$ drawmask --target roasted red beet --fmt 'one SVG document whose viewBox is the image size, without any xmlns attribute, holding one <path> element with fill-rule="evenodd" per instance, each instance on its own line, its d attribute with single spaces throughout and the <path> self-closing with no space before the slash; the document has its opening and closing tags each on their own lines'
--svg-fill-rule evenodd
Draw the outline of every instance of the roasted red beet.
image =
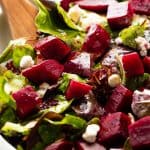
<svg viewBox="0 0 150 150">
<path fill-rule="evenodd" d="M 74 98 L 79 98 L 83 96 L 88 93 L 89 93 L 89 92 L 92 88 L 93 87 L 87 84 L 72 80 L 71 80 L 66 91 L 66 97 L 68 100 Z"/>
<path fill-rule="evenodd" d="M 59 78 L 61 75 L 64 69 L 63 65 L 62 65 L 55 60 L 49 59 L 51 60 L 46 60 L 41 62 L 40 64 L 36 65 L 33 66 L 33 67 L 23 70 L 22 74 L 26 77 L 31 81 L 37 84 L 39 84 L 45 82 L 52 83 L 56 83 Z"/>
<path fill-rule="evenodd" d="M 150 0 L 130 0 L 130 3 L 135 12 L 141 14 L 150 15 Z"/>
<path fill-rule="evenodd" d="M 108 22 L 111 28 L 117 29 L 126 27 L 130 25 L 132 20 L 133 15 L 133 11 L 129 3 L 127 2 L 123 2 L 119 3 L 114 3 L 110 5 L 109 5 L 107 13 L 107 16 Z"/>
<path fill-rule="evenodd" d="M 74 145 L 70 142 L 65 140 L 59 140 L 54 143 L 46 147 L 45 150 L 72 150 L 73 146 Z"/>
<path fill-rule="evenodd" d="M 75 144 L 76 150 L 106 150 L 105 147 L 97 143 L 92 144 L 88 144 L 84 142 L 78 142 Z"/>
<path fill-rule="evenodd" d="M 119 146 L 123 144 L 125 140 L 128 136 L 128 126 L 130 123 L 130 119 L 126 114 L 119 112 L 115 113 L 109 114 L 108 115 L 102 118 L 101 119 L 100 123 L 101 127 L 99 134 L 98 141 L 99 139 L 99 142 L 105 145 L 110 146 Z"/>
<path fill-rule="evenodd" d="M 141 119 L 130 125 L 129 126 L 129 135 L 131 146 L 132 146 L 134 150 L 149 150 L 150 148 L 150 116 L 146 116 L 148 117 L 145 117 Z"/>
<path fill-rule="evenodd" d="M 16 102 L 17 108 L 17 110 L 19 117 L 23 118 L 30 114 L 32 112 L 36 110 L 37 106 L 41 103 L 41 99 L 39 99 L 37 94 L 34 89 L 30 86 L 26 86 L 26 87 L 18 91 L 13 93 L 12 96 Z"/>
<path fill-rule="evenodd" d="M 128 111 L 131 105 L 132 99 L 132 92 L 122 85 L 117 86 L 113 91 L 112 94 L 109 98 L 107 103 L 105 107 L 106 112 L 110 113 L 117 112 L 122 111 L 120 112 L 127 111 Z"/>
<path fill-rule="evenodd" d="M 85 41 L 82 47 L 82 50 L 87 52 L 92 53 L 96 55 L 101 56 L 105 53 L 107 48 L 109 47 L 110 41 L 110 37 L 106 30 L 101 27 L 101 26 L 94 24 L 90 26 L 88 30 L 87 37 L 86 35 Z"/>
<path fill-rule="evenodd" d="M 122 60 L 123 66 L 126 73 L 126 77 L 133 77 L 135 76 L 144 74 L 144 68 L 142 62 L 142 61 L 139 56 L 138 53 L 134 52 L 132 53 L 131 53 L 123 55 Z"/>
<path fill-rule="evenodd" d="M 74 52 L 76 53 L 72 54 L 71 55 L 68 59 L 64 65 L 64 71 L 67 72 L 77 74 L 85 77 L 89 77 L 91 73 L 91 68 L 92 64 L 91 59 L 91 55 L 88 53 L 84 52 L 80 53 L 81 52 Z"/>
<path fill-rule="evenodd" d="M 109 4 L 114 3 L 112 2 L 116 2 L 116 0 L 80 0 L 75 3 L 78 4 L 81 8 L 93 11 L 106 11 Z"/>
<path fill-rule="evenodd" d="M 72 1 L 70 0 L 60 0 L 60 4 L 63 9 L 67 11 L 68 11 L 70 2 Z"/>
<path fill-rule="evenodd" d="M 40 51 L 41 55 L 46 59 L 55 59 L 60 61 L 66 57 L 66 56 L 70 51 L 70 47 L 62 41 L 56 37 L 52 36 L 47 36 L 49 37 L 46 37 L 37 42 L 35 46 L 35 49 Z"/>
<path fill-rule="evenodd" d="M 150 73 L 150 56 L 145 56 L 143 60 L 143 61 L 145 72 Z"/>
</svg>

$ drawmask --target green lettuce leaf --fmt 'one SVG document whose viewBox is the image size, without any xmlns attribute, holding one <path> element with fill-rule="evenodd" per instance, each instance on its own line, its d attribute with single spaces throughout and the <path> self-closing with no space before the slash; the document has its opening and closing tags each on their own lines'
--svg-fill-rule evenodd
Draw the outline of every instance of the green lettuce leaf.
<svg viewBox="0 0 150 150">
<path fill-rule="evenodd" d="M 32 46 L 28 45 L 29 44 L 25 44 L 23 45 L 15 46 L 13 49 L 13 56 L 12 54 L 13 63 L 15 67 L 19 67 L 21 59 L 23 58 L 21 57 L 28 55 L 32 57 L 33 59 L 35 56 L 35 52 Z"/>
<path fill-rule="evenodd" d="M 74 23 L 68 16 L 66 11 L 58 4 L 57 5 L 57 9 L 59 14 L 62 14 L 60 15 L 64 18 L 63 19 L 67 26 L 71 28 L 76 30 L 83 31 L 83 29 L 79 26 Z"/>
<path fill-rule="evenodd" d="M 19 90 L 24 87 L 24 86 L 28 84 L 28 82 L 25 77 L 21 75 L 17 75 L 10 71 L 6 71 L 3 76 L 4 76 L 4 77 L 6 81 L 6 84 L 5 82 L 4 87 L 5 93 L 10 94 L 13 92 L 15 92 Z"/>
<path fill-rule="evenodd" d="M 56 100 L 58 100 L 58 104 L 55 106 L 51 106 L 50 108 L 40 111 L 43 112 L 51 112 L 49 111 L 57 113 L 62 113 L 68 109 L 72 103 L 73 101 L 73 99 L 68 101 L 69 100 L 65 100 L 67 99 L 62 95 L 57 95 L 57 96 L 53 98 Z"/>
<path fill-rule="evenodd" d="M 48 123 L 45 123 L 41 124 L 38 130 L 38 132 L 41 138 L 43 144 L 44 143 L 46 145 L 51 143 L 55 141 L 59 138 L 61 137 L 61 130 L 59 126 L 53 125 Z"/>
<path fill-rule="evenodd" d="M 63 93 L 65 93 L 66 90 L 71 79 L 75 80 L 76 81 L 85 82 L 85 80 L 84 80 L 79 76 L 75 74 L 67 73 L 63 73 L 61 81 L 61 84 L 58 89 Z"/>
<path fill-rule="evenodd" d="M 7 121 L 12 122 L 14 122 L 16 120 L 16 116 L 14 110 L 12 108 L 8 108 L 4 110 L 2 114 L 0 114 L 1 115 L 0 118 L 0 127 L 2 127 Z"/>
<path fill-rule="evenodd" d="M 7 81 L 6 80 L 4 76 L 0 76 L 0 113 L 3 109 L 4 108 L 8 106 L 9 106 L 14 109 L 16 108 L 15 102 L 14 101 L 11 96 L 6 93 L 4 89 L 4 86 Z"/>
<path fill-rule="evenodd" d="M 10 107 L 14 109 L 16 108 L 16 104 L 12 97 L 11 98 L 11 93 L 14 92 L 18 91 L 19 90 L 24 87 L 24 86 L 28 84 L 28 83 L 25 77 L 21 75 L 17 75 L 11 72 L 11 71 L 7 71 L 2 75 L 0 77 L 0 112 L 4 109 L 2 108 Z"/>
<path fill-rule="evenodd" d="M 68 114 L 66 114 L 64 118 L 60 121 L 54 121 L 47 119 L 45 120 L 47 121 L 51 124 L 56 125 L 70 125 L 74 128 L 79 129 L 84 129 L 85 128 L 87 124 L 85 120 L 79 117 Z"/>
<path fill-rule="evenodd" d="M 133 25 L 135 26 L 131 26 L 122 30 L 119 34 L 119 36 L 122 40 L 124 45 L 127 46 L 128 46 L 135 49 L 137 48 L 137 45 L 135 39 L 139 36 L 143 36 L 144 34 L 144 26 L 140 25 Z"/>
<path fill-rule="evenodd" d="M 38 30 L 44 33 L 53 35 L 59 38 L 64 41 L 70 45 L 74 48 L 79 48 L 82 44 L 84 40 L 85 34 L 85 33 L 75 30 L 71 29 L 65 25 L 63 21 L 61 21 L 61 20 L 58 13 L 58 10 L 54 9 L 52 9 L 48 11 L 44 5 L 38 0 L 34 0 L 36 4 L 39 8 L 39 12 L 36 17 L 35 19 L 35 23 Z M 77 42 L 76 41 L 77 39 L 79 43 L 78 43 L 77 47 L 73 44 Z M 62 14 L 62 8 L 61 10 L 59 6 L 59 10 Z M 64 14 L 62 15 L 66 18 L 66 14 L 64 15 Z M 68 18 L 64 20 L 68 21 Z M 70 26 L 70 22 L 69 20 L 69 24 Z M 81 40 L 78 40 L 79 39 Z"/>
<path fill-rule="evenodd" d="M 23 39 L 14 40 L 10 41 L 8 45 L 5 50 L 4 50 L 0 56 L 0 63 L 2 63 L 9 60 L 10 59 L 14 60 L 13 61 L 13 63 L 15 67 L 19 67 L 20 61 L 23 56 L 28 55 L 29 55 L 34 58 L 35 54 L 35 52 L 32 46 L 28 44 L 24 44 L 26 43 L 26 40 L 22 38 Z"/>
<path fill-rule="evenodd" d="M 28 135 L 29 134 L 31 129 L 33 126 L 31 125 L 30 127 L 27 123 L 27 125 L 22 125 L 18 123 L 6 122 L 2 128 L 1 127 L 1 132 L 6 136 L 11 137 L 19 134 L 24 135 Z"/>
<path fill-rule="evenodd" d="M 126 78 L 126 83 L 125 84 L 127 88 L 131 90 L 135 90 L 139 88 L 144 86 L 146 82 L 150 81 L 150 74 L 146 73 L 142 74 L 144 75 L 137 76 L 129 79 L 130 78 Z"/>
<path fill-rule="evenodd" d="M 13 47 L 16 46 L 23 45 L 27 42 L 26 41 L 24 38 L 20 38 L 22 39 L 12 40 L 10 41 L 8 45 L 3 51 L 0 56 L 0 63 L 2 63 L 12 58 L 13 51 Z"/>
</svg>

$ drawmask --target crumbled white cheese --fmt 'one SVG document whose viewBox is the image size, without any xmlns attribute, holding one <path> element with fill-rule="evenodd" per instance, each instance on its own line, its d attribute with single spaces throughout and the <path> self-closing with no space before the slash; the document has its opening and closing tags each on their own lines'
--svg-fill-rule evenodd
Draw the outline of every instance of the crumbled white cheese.
<svg viewBox="0 0 150 150">
<path fill-rule="evenodd" d="M 73 22 L 77 23 L 79 21 L 80 17 L 84 12 L 84 10 L 82 10 L 78 5 L 74 5 L 76 6 L 71 7 L 68 12 L 68 16 Z"/>
<path fill-rule="evenodd" d="M 115 87 L 121 83 L 121 79 L 120 75 L 116 74 L 112 74 L 112 75 L 108 77 L 108 83 L 110 87 Z"/>
<path fill-rule="evenodd" d="M 140 51 L 140 55 L 142 56 L 146 56 L 148 52 L 149 49 L 150 51 L 150 44 L 144 37 L 140 37 L 140 36 L 135 39 L 135 40 L 138 46 L 138 48 Z"/>
<path fill-rule="evenodd" d="M 43 83 L 39 86 L 39 91 L 38 89 L 37 93 L 41 99 L 45 94 L 46 92 L 49 87 L 49 84 L 45 82 Z"/>
<path fill-rule="evenodd" d="M 119 37 L 118 36 L 115 40 L 115 43 L 118 45 L 122 44 L 123 42 L 121 38 Z"/>
<path fill-rule="evenodd" d="M 96 140 L 97 135 L 100 129 L 100 126 L 96 124 L 90 124 L 92 125 L 88 125 L 85 132 L 83 133 L 82 137 L 85 141 L 90 143 L 94 143 Z"/>
<path fill-rule="evenodd" d="M 25 56 L 23 56 L 20 62 L 20 67 L 24 69 L 30 67 L 34 65 L 34 61 L 31 56 L 27 55 Z"/>
<path fill-rule="evenodd" d="M 104 19 L 103 17 L 98 15 L 99 14 L 93 13 L 88 13 L 87 16 L 83 16 L 80 20 L 81 27 L 85 30 L 91 25 L 94 24 L 103 24 L 101 23 L 105 21 L 105 17 Z"/>
<path fill-rule="evenodd" d="M 87 104 L 84 104 L 84 103 L 80 105 L 80 109 L 85 111 L 83 112 L 85 113 L 89 113 L 92 107 L 92 103 L 88 101 L 87 100 Z"/>
</svg>

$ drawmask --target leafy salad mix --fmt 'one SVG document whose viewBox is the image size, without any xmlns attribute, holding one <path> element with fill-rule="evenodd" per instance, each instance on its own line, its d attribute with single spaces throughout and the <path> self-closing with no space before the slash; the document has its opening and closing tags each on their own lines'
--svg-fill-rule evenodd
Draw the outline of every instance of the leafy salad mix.
<svg viewBox="0 0 150 150">
<path fill-rule="evenodd" d="M 8 42 L 9 43 L 0 56 L 0 134 L 18 150 L 105 150 L 114 148 L 118 150 L 146 150 L 150 149 L 150 0 L 123 0 L 57 0 L 53 1 L 49 0 L 34 0 L 39 10 L 35 19 L 35 23 L 37 28 L 37 42 L 33 45 L 28 44 L 28 38 L 22 38 Z"/>
</svg>

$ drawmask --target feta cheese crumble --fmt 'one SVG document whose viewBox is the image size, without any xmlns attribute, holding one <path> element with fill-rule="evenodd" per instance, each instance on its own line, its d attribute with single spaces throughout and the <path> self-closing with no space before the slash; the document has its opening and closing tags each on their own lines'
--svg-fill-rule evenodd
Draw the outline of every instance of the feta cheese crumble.
<svg viewBox="0 0 150 150">
<path fill-rule="evenodd" d="M 84 10 L 82 10 L 78 5 L 74 5 L 76 6 L 71 7 L 68 12 L 68 16 L 73 22 L 78 23 L 79 19 L 80 21 L 80 17 L 83 13 L 84 15 Z"/>
<path fill-rule="evenodd" d="M 23 56 L 20 62 L 20 67 L 24 69 L 28 68 L 34 65 L 34 61 L 31 56 L 27 55 L 25 56 Z"/>
<path fill-rule="evenodd" d="M 121 79 L 120 75 L 116 74 L 112 74 L 112 75 L 108 77 L 108 83 L 110 87 L 115 87 L 121 83 Z"/>
<path fill-rule="evenodd" d="M 97 135 L 100 129 L 100 126 L 96 124 L 91 124 L 87 126 L 86 131 L 83 133 L 82 137 L 85 141 L 90 143 L 94 143 L 96 140 Z"/>
<path fill-rule="evenodd" d="M 118 36 L 115 40 L 115 43 L 118 45 L 122 44 L 123 42 L 121 38 L 119 37 Z"/>
</svg>

